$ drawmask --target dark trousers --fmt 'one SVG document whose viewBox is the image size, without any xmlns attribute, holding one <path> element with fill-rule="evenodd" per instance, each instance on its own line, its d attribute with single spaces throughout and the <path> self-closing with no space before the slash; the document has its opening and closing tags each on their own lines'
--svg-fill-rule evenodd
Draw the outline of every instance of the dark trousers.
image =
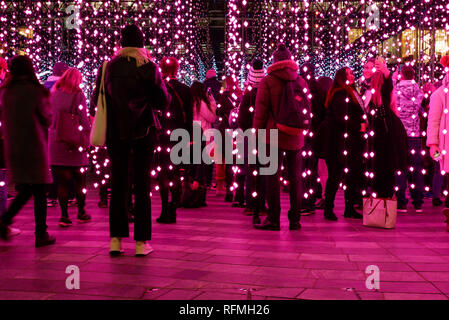
<svg viewBox="0 0 449 320">
<path fill-rule="evenodd" d="M 408 141 L 409 147 L 409 151 L 415 150 L 414 154 L 410 153 L 409 155 L 410 159 L 410 164 L 414 169 L 413 173 L 408 170 L 406 172 L 401 172 L 401 174 L 396 176 L 396 181 L 398 185 L 399 189 L 396 194 L 398 201 L 398 205 L 406 205 L 407 203 L 406 194 L 407 180 L 409 184 L 409 188 L 412 199 L 414 205 L 420 205 L 423 203 L 424 185 L 424 176 L 422 172 L 423 166 L 423 159 L 421 153 L 422 147 L 422 143 L 421 138 L 410 138 L 409 136 Z M 415 184 L 415 188 L 411 188 L 411 184 Z"/>
<path fill-rule="evenodd" d="M 108 157 L 108 153 L 106 149 L 101 147 L 98 151 L 97 156 L 96 163 L 100 165 L 100 169 L 99 169 L 102 175 L 97 177 L 99 177 L 99 191 L 100 201 L 105 202 L 107 203 L 108 199 L 108 190 L 110 187 L 110 178 L 108 179 L 105 178 L 105 174 L 110 176 L 111 172 L 110 171 L 110 167 L 105 161 Z"/>
<path fill-rule="evenodd" d="M 53 169 L 52 172 L 53 183 L 51 184 L 47 187 L 48 191 L 48 199 L 50 200 L 54 200 L 58 199 L 58 178 Z M 68 195 L 68 199 L 74 199 L 76 196 L 76 183 L 74 180 L 70 180 L 69 183 Z"/>
<path fill-rule="evenodd" d="M 169 195 L 171 194 L 172 205 L 179 206 L 182 189 L 181 185 L 181 181 L 180 166 L 172 164 L 170 160 L 170 155 L 163 150 L 161 151 L 164 152 L 159 154 L 159 163 L 161 170 L 158 174 L 158 178 L 159 188 L 162 204 L 162 210 L 167 209 L 169 202 Z"/>
<path fill-rule="evenodd" d="M 345 174 L 344 172 L 345 166 L 334 159 L 326 159 L 326 165 L 328 169 L 328 179 L 326 183 L 325 192 L 325 210 L 332 210 L 334 207 L 334 203 L 337 191 L 338 191 L 339 185 Z M 346 174 L 345 184 L 346 188 L 345 193 L 345 206 L 350 209 L 356 203 L 357 197 L 357 191 L 361 183 L 362 177 L 362 171 L 361 167 L 348 166 L 349 171 Z"/>
<path fill-rule="evenodd" d="M 254 164 L 252 165 L 245 165 L 246 171 L 247 172 L 245 184 L 245 188 L 246 208 L 259 212 L 265 209 L 266 197 L 266 186 L 265 179 L 266 177 L 259 174 L 255 175 L 254 176 L 253 171 L 259 172 L 260 164 Z M 256 193 L 256 197 L 252 196 L 255 191 Z"/>
<path fill-rule="evenodd" d="M 111 162 L 111 198 L 109 211 L 110 227 L 110 237 L 129 237 L 128 210 L 129 180 L 129 165 L 134 166 L 134 197 L 135 201 L 134 224 L 134 240 L 139 241 L 146 241 L 151 239 L 151 219 L 150 182 L 149 173 L 150 165 L 153 154 L 153 145 L 151 136 L 148 136 L 137 140 L 129 141 L 118 141 L 108 144 L 108 150 Z M 129 160 L 132 151 L 133 159 L 131 164 Z"/>
<path fill-rule="evenodd" d="M 36 237 L 37 236 L 45 235 L 47 228 L 46 222 L 47 212 L 46 194 L 47 188 L 47 184 L 20 184 L 15 186 L 18 193 L 12 202 L 7 211 L 3 214 L 1 218 L 2 222 L 8 225 L 12 224 L 12 220 L 29 200 L 33 195 L 34 199 L 35 230 Z"/>
<path fill-rule="evenodd" d="M 48 186 L 48 199 L 52 200 L 56 200 L 58 197 L 57 184 L 56 180 L 57 181 L 56 175 L 53 169 L 52 172 L 53 183 Z"/>
<path fill-rule="evenodd" d="M 282 150 L 280 149 L 278 153 L 278 160 L 279 166 L 276 174 L 266 176 L 267 192 L 267 199 L 269 210 L 268 217 L 269 221 L 276 224 L 280 223 L 281 206 L 280 203 L 280 187 L 281 165 L 283 162 L 284 157 L 283 153 L 285 153 L 287 176 L 290 183 L 290 209 L 288 217 L 291 223 L 299 222 L 300 218 L 299 212 L 301 203 L 301 189 L 300 179 L 301 163 L 299 157 L 299 150 Z"/>
<path fill-rule="evenodd" d="M 449 208 L 449 194 L 447 194 L 445 198 L 444 205 L 445 208 Z M 448 178 L 447 181 L 449 185 L 449 179 Z M 449 191 L 449 186 L 448 184 L 448 189 Z M 446 178 L 447 178 L 447 174 L 446 173 Z"/>
<path fill-rule="evenodd" d="M 318 180 L 319 176 L 318 175 L 318 159 L 313 153 L 310 157 L 308 154 L 302 159 L 302 165 L 303 171 L 307 171 L 307 175 L 306 178 L 302 179 L 303 183 L 303 189 L 309 193 L 309 197 L 307 199 L 303 199 L 303 204 L 305 208 L 315 208 L 315 203 L 317 199 L 322 199 L 322 194 L 323 192 L 321 184 Z M 304 148 L 304 151 L 308 152 L 310 150 L 310 146 L 308 149 Z M 313 190 L 313 193 L 310 193 L 309 190 Z"/>
<path fill-rule="evenodd" d="M 435 198 L 440 199 L 441 195 L 441 190 L 442 186 L 444 183 L 444 177 L 441 173 L 440 162 L 435 160 L 434 165 L 432 181 L 432 196 L 435 200 Z"/>
<path fill-rule="evenodd" d="M 83 190 L 86 186 L 85 174 L 80 172 L 81 167 L 76 166 L 52 166 L 52 171 L 58 182 L 57 187 L 57 194 L 59 202 L 61 209 L 61 213 L 62 217 L 68 217 L 68 201 L 70 197 L 70 192 L 72 181 L 74 184 L 75 196 L 77 200 L 78 210 L 78 214 L 81 215 L 85 213 L 85 195 Z"/>
<path fill-rule="evenodd" d="M 230 164 L 225 164 L 225 169 L 226 179 L 225 177 L 226 185 L 226 189 L 227 193 L 231 193 L 230 189 L 232 186 L 234 182 L 234 172 L 232 169 L 234 165 Z"/>
<path fill-rule="evenodd" d="M 7 178 L 6 169 L 0 169 L 0 182 L 3 182 L 3 186 L 0 186 L 0 217 L 6 211 L 7 201 L 8 189 Z"/>
<path fill-rule="evenodd" d="M 213 170 L 214 166 L 212 165 L 208 165 L 206 171 L 206 184 L 209 188 L 212 184 L 213 174 Z"/>
</svg>

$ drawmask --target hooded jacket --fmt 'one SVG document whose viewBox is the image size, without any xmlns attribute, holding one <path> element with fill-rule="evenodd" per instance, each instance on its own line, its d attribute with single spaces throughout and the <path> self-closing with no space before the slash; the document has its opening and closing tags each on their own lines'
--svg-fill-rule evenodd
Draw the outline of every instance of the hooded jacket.
<svg viewBox="0 0 449 320">
<path fill-rule="evenodd" d="M 440 160 L 441 169 L 449 173 L 449 154 L 447 154 L 449 150 L 449 137 L 447 132 L 443 130 L 449 130 L 449 116 L 443 111 L 449 108 L 449 74 L 443 79 L 443 85 L 432 94 L 430 103 L 427 132 L 427 146 L 434 144 L 439 146 L 441 155 Z M 446 154 L 443 152 L 445 149 Z"/>
<path fill-rule="evenodd" d="M 419 112 L 422 111 L 421 104 L 424 94 L 415 81 L 411 80 L 404 80 L 399 82 L 396 86 L 394 93 L 397 104 L 397 108 L 399 116 L 407 132 L 407 137 L 420 137 L 420 123 Z"/>
<path fill-rule="evenodd" d="M 296 79 L 298 85 L 302 88 L 308 88 L 304 79 L 298 75 L 299 66 L 292 60 L 283 60 L 271 65 L 267 71 L 268 75 L 263 78 L 257 91 L 253 124 L 254 129 L 277 129 L 274 116 L 278 111 L 282 92 L 286 81 L 292 81 Z M 291 135 L 278 131 L 278 148 L 286 150 L 300 150 L 304 144 L 304 137 L 302 134 L 297 136 Z M 266 143 L 270 145 L 270 135 L 267 130 L 266 139 Z"/>
</svg>

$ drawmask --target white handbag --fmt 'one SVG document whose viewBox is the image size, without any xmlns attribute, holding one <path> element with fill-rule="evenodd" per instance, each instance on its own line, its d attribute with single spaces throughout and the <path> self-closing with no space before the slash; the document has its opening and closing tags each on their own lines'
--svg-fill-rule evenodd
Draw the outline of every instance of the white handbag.
<svg viewBox="0 0 449 320">
<path fill-rule="evenodd" d="M 103 65 L 102 71 L 101 84 L 99 89 L 99 93 L 98 97 L 96 114 L 93 122 L 90 137 L 90 143 L 94 146 L 101 147 L 105 145 L 106 141 L 107 117 L 106 99 L 105 90 L 105 72 L 107 64 L 106 60 Z"/>
<path fill-rule="evenodd" d="M 363 225 L 365 226 L 383 228 L 387 229 L 391 229 L 395 227 L 397 214 L 397 202 L 396 200 L 381 198 L 363 198 Z"/>
</svg>

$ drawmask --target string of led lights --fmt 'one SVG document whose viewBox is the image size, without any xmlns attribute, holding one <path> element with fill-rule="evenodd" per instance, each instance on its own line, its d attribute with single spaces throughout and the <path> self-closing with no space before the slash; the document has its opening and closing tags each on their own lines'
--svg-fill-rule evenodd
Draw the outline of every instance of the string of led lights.
<svg viewBox="0 0 449 320">
<path fill-rule="evenodd" d="M 0 1 L 0 55 L 8 59 L 17 54 L 27 54 L 33 61 L 39 76 L 42 81 L 51 75 L 52 65 L 58 61 L 63 61 L 81 71 L 84 78 L 82 88 L 88 98 L 91 94 L 98 68 L 104 60 L 109 59 L 119 47 L 120 39 L 120 30 L 125 24 L 134 23 L 141 28 L 145 36 L 147 47 L 156 63 L 164 56 L 175 56 L 180 62 L 180 78 L 189 85 L 195 80 L 204 80 L 206 71 L 213 63 L 212 52 L 208 31 L 207 4 L 202 1 L 187 0 L 131 1 L 116 0 L 98 1 L 77 0 L 73 1 L 52 1 Z M 95 187 L 100 183 L 106 183 L 109 177 L 104 169 L 109 163 L 108 159 L 97 159 L 98 148 L 94 148 L 89 155 L 98 178 Z"/>
<path fill-rule="evenodd" d="M 271 57 L 278 43 L 285 43 L 292 53 L 293 58 L 301 66 L 305 61 L 314 64 L 317 76 L 327 76 L 333 78 L 336 71 L 342 67 L 347 66 L 353 70 L 356 77 L 362 79 L 362 70 L 367 58 L 379 56 L 384 58 L 394 73 L 397 64 L 411 63 L 416 69 L 419 83 L 434 82 L 442 79 L 445 74 L 443 67 L 438 64 L 439 57 L 449 52 L 449 4 L 441 0 L 371 1 L 367 0 L 355 1 L 259 1 L 235 1 L 229 1 L 227 17 L 228 23 L 226 73 L 238 75 L 242 86 L 245 81 L 248 64 L 255 57 L 261 58 L 267 66 L 271 64 Z M 309 174 L 310 170 L 306 167 L 302 173 L 305 179 Z M 368 172 L 370 178 L 374 177 L 374 172 Z M 349 168 L 345 166 L 345 174 L 349 173 Z M 247 63 L 246 68 L 242 68 L 242 62 Z M 425 191 L 429 191 L 430 187 L 425 185 Z M 374 157 L 374 153 L 369 153 L 368 157 Z M 424 169 L 421 174 L 429 174 Z M 350 150 L 344 150 L 347 155 Z M 341 187 L 346 187 L 343 181 Z"/>
</svg>

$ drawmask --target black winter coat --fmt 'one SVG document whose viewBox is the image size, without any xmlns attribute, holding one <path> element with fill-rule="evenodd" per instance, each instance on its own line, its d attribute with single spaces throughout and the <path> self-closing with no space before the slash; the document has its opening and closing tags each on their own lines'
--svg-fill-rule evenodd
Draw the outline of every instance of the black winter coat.
<svg viewBox="0 0 449 320">
<path fill-rule="evenodd" d="M 1 119 L 5 144 L 4 149 L 5 159 L 8 176 L 8 181 L 15 184 L 50 184 L 52 180 L 49 164 L 48 149 L 48 129 L 52 121 L 51 108 L 49 102 L 49 93 L 44 87 L 26 78 L 21 77 L 15 80 L 7 86 L 0 89 L 0 101 Z"/>
<path fill-rule="evenodd" d="M 238 122 L 239 127 L 244 131 L 248 129 L 252 128 L 253 121 L 255 108 L 255 104 L 257 93 L 257 88 L 254 88 L 250 91 L 246 90 L 242 98 L 241 103 L 239 107 Z M 253 109 L 252 111 L 250 110 L 251 106 Z"/>
<path fill-rule="evenodd" d="M 172 97 L 171 102 L 161 119 L 161 124 L 164 130 L 164 137 L 166 136 L 166 131 L 168 130 L 172 131 L 176 129 L 186 129 L 192 137 L 193 113 L 193 99 L 190 88 L 186 85 L 175 79 L 171 79 L 166 85 L 168 91 Z M 168 140 L 164 138 L 163 141 L 170 141 L 168 136 Z M 171 113 L 168 117 L 167 113 Z"/>
<path fill-rule="evenodd" d="M 364 113 L 362 108 L 358 103 L 354 102 L 349 94 L 345 90 L 341 90 L 335 93 L 328 107 L 325 118 L 318 131 L 314 144 L 314 149 L 318 156 L 325 159 L 337 162 L 350 167 L 361 167 L 363 149 L 364 145 L 362 133 L 360 132 L 361 128 L 361 123 L 365 122 L 363 118 Z M 348 153 L 346 158 L 343 153 L 346 149 Z M 343 137 L 346 132 L 348 134 L 347 138 Z M 348 120 L 344 120 L 346 115 L 348 115 Z M 345 101 L 349 98 L 349 102 Z"/>
<path fill-rule="evenodd" d="M 122 140 L 131 140 L 143 137 L 149 134 L 153 119 L 151 109 L 161 110 L 167 106 L 170 100 L 163 80 L 158 67 L 155 63 L 151 62 L 137 68 L 135 59 L 131 58 L 116 56 L 107 65 L 105 75 L 105 82 L 107 113 L 107 143 L 116 142 Z M 94 114 L 94 107 L 96 106 L 101 82 L 102 67 L 100 67 L 98 73 L 95 90 L 91 98 L 91 114 Z"/>
<path fill-rule="evenodd" d="M 374 171 L 378 174 L 385 172 L 405 171 L 408 165 L 409 159 L 408 142 L 407 133 L 402 122 L 390 107 L 391 103 L 391 93 L 393 89 L 392 74 L 388 78 L 384 78 L 384 82 L 381 89 L 382 101 L 382 106 L 376 107 L 371 101 L 369 105 L 369 117 L 370 127 L 375 133 L 374 137 L 370 138 L 368 142 L 368 148 L 375 152 L 374 163 L 372 164 Z M 375 111 L 375 115 L 371 116 L 371 111 Z"/>
<path fill-rule="evenodd" d="M 224 91 L 219 100 L 220 108 L 217 108 L 216 113 L 217 115 L 217 119 L 215 124 L 215 128 L 217 128 L 223 135 L 225 131 L 225 130 L 229 128 L 229 118 L 232 110 L 234 109 L 233 99 L 229 92 L 230 91 Z M 238 97 L 237 101 L 234 101 L 235 105 L 237 106 L 240 101 Z"/>
<path fill-rule="evenodd" d="M 311 111 L 313 115 L 310 130 L 315 133 L 318 129 L 321 124 L 325 119 L 326 113 L 325 103 L 328 91 L 327 88 L 323 88 L 318 81 L 313 79 L 308 82 L 309 88 L 312 95 L 311 104 Z"/>
</svg>

